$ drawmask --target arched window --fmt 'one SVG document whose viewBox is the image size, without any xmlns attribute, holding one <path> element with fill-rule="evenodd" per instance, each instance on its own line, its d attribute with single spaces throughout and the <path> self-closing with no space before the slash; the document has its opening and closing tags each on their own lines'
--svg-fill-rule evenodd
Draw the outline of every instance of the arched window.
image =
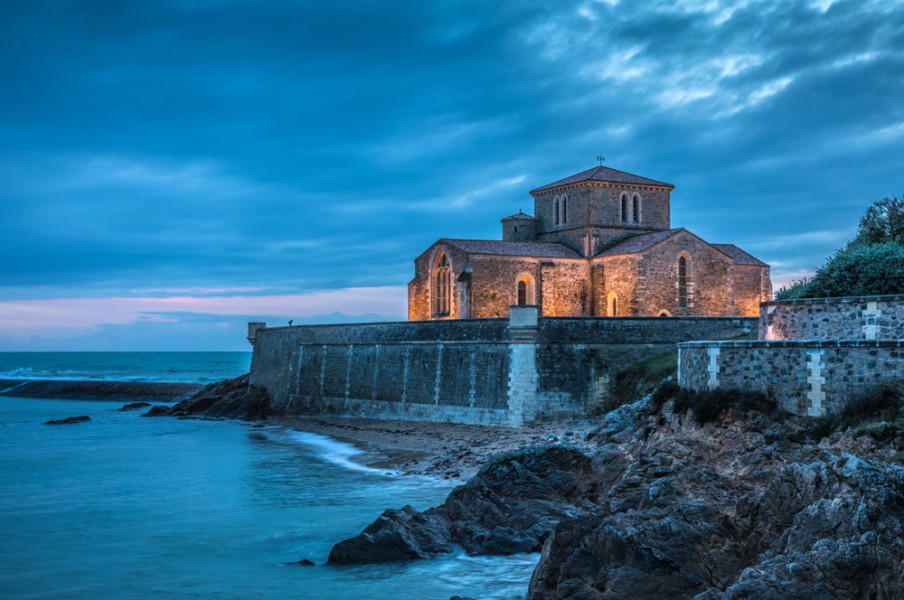
<svg viewBox="0 0 904 600">
<path fill-rule="evenodd" d="M 607 300 L 607 316 L 614 317 L 618 316 L 618 302 L 617 295 L 613 292 L 608 295 Z"/>
<path fill-rule="evenodd" d="M 561 220 L 562 224 L 567 223 L 567 196 L 563 196 L 561 202 Z"/>
<path fill-rule="evenodd" d="M 636 224 L 641 223 L 641 198 L 639 194 L 634 194 L 632 201 L 632 222 Z"/>
<path fill-rule="evenodd" d="M 678 260 L 678 306 L 681 308 L 688 308 L 688 279 L 689 275 L 688 270 L 688 262 L 686 256 L 681 256 Z"/>
<path fill-rule="evenodd" d="M 449 316 L 451 309 L 451 266 L 445 253 L 440 251 L 434 261 L 434 271 L 432 280 L 433 284 L 433 312 L 434 316 Z"/>
<path fill-rule="evenodd" d="M 661 310 L 658 316 L 661 317 L 669 317 L 672 315 L 666 310 Z"/>
<path fill-rule="evenodd" d="M 628 201 L 628 195 L 623 193 L 620 198 L 621 204 L 621 223 L 627 223 L 629 218 Z"/>
<path fill-rule="evenodd" d="M 517 282 L 517 305 L 522 306 L 535 304 L 534 287 L 534 282 L 532 277 L 528 275 L 521 275 Z"/>
<path fill-rule="evenodd" d="M 558 196 L 555 197 L 554 212 L 554 221 L 555 225 L 558 225 L 560 221 L 558 220 L 560 219 L 559 214 L 560 207 L 559 200 Z"/>
</svg>

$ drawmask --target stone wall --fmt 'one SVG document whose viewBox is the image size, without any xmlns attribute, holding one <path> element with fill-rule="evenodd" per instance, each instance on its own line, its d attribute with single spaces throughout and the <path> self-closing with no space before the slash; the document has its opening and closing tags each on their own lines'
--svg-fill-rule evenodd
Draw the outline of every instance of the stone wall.
<svg viewBox="0 0 904 600">
<path fill-rule="evenodd" d="M 335 414 L 365 417 L 514 425 L 590 413 L 609 399 L 614 374 L 647 357 L 675 349 L 677 341 L 688 339 L 723 339 L 754 329 L 756 320 L 739 318 L 537 318 L 536 307 L 512 307 L 510 319 L 488 319 L 286 327 L 256 330 L 250 382 L 268 389 L 276 409 L 289 414 Z"/>
<path fill-rule="evenodd" d="M 807 339 L 879 340 L 884 339 L 904 339 L 904 295 L 809 299 L 773 301 L 764 303 L 759 326 L 759 338 L 766 340 Z"/>
<path fill-rule="evenodd" d="M 851 400 L 864 395 L 880 384 L 904 379 L 904 295 L 791 300 L 762 302 L 757 341 L 679 343 L 679 382 L 682 387 L 695 390 L 713 389 L 718 387 L 757 390 L 773 396 L 784 409 L 797 414 L 815 416 L 838 412 Z"/>
<path fill-rule="evenodd" d="M 795 414 L 815 416 L 839 412 L 850 399 L 863 395 L 880 384 L 904 378 L 904 340 L 869 341 L 863 340 L 839 341 L 775 341 L 693 342 L 679 344 L 679 385 L 694 390 L 714 389 L 719 387 L 760 391 L 774 397 L 782 408 Z"/>
</svg>

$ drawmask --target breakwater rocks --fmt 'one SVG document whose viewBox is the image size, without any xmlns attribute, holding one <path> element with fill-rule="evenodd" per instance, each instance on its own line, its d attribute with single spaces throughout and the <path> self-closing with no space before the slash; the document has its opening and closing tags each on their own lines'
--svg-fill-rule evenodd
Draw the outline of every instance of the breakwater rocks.
<svg viewBox="0 0 904 600">
<path fill-rule="evenodd" d="M 83 380 L 35 380 L 31 381 L 11 380 L 0 380 L 0 396 L 12 396 L 25 398 L 91 400 L 111 400 L 138 399 L 154 401 L 176 401 L 194 394 L 203 388 L 203 384 L 150 382 Z"/>
<path fill-rule="evenodd" d="M 261 388 L 249 385 L 249 374 L 208 385 L 190 397 L 171 407 L 165 406 L 156 406 L 142 416 L 162 416 L 224 418 L 252 421 L 265 419 L 274 414 L 268 393 Z"/>
<path fill-rule="evenodd" d="M 501 554 L 543 549 L 527 593 L 530 600 L 561 598 L 693 598 L 704 600 L 739 598 L 904 598 L 904 470 L 893 461 L 894 452 L 878 443 L 838 435 L 820 442 L 808 437 L 808 424 L 794 417 L 779 420 L 757 413 L 729 412 L 715 423 L 699 426 L 689 415 L 674 412 L 671 400 L 660 406 L 650 397 L 610 412 L 585 442 L 586 452 L 555 443 L 496 456 L 470 481 L 454 490 L 443 505 L 420 513 L 410 507 L 387 511 L 359 535 L 335 545 L 328 562 L 340 564 L 433 557 L 460 545 L 470 554 Z"/>
</svg>

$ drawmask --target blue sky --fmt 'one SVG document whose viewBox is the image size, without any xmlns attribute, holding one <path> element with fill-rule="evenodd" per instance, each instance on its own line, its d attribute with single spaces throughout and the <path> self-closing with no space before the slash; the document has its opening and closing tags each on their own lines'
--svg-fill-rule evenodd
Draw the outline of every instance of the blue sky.
<svg viewBox="0 0 904 600">
<path fill-rule="evenodd" d="M 157 0 L 153 2 L 7 1 L 0 3 L 0 126 L 0 350 L 111 349 L 245 349 L 244 321 L 262 318 L 270 323 L 405 318 L 405 289 L 416 255 L 439 237 L 499 238 L 499 218 L 533 206 L 528 190 L 591 167 L 600 152 L 609 166 L 675 184 L 671 221 L 713 242 L 734 242 L 772 265 L 777 285 L 807 275 L 852 236 L 858 217 L 872 201 L 904 190 L 904 1 L 740 1 L 344 2 Z"/>
</svg>

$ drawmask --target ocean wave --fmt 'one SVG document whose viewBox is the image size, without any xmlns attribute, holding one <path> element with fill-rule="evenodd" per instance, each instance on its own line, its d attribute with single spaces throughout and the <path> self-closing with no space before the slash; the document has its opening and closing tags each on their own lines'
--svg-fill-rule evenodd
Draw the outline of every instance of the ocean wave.
<svg viewBox="0 0 904 600">
<path fill-rule="evenodd" d="M 17 385 L 0 390 L 0 395 L 6 394 L 15 390 L 31 382 L 29 381 L 23 381 L 23 382 Z"/>
<path fill-rule="evenodd" d="M 320 459 L 346 469 L 383 475 L 397 475 L 395 471 L 373 468 L 355 461 L 352 458 L 366 452 L 350 444 L 336 440 L 327 436 L 308 432 L 293 431 L 288 434 L 292 440 L 300 443 L 314 450 Z"/>
<path fill-rule="evenodd" d="M 37 381 L 38 380 L 69 381 L 93 381 L 97 380 L 112 381 L 134 382 L 148 381 L 148 378 L 143 377 L 115 376 L 94 374 L 81 370 L 37 369 L 30 367 L 23 367 L 5 371 L 0 371 L 0 379 Z"/>
</svg>

